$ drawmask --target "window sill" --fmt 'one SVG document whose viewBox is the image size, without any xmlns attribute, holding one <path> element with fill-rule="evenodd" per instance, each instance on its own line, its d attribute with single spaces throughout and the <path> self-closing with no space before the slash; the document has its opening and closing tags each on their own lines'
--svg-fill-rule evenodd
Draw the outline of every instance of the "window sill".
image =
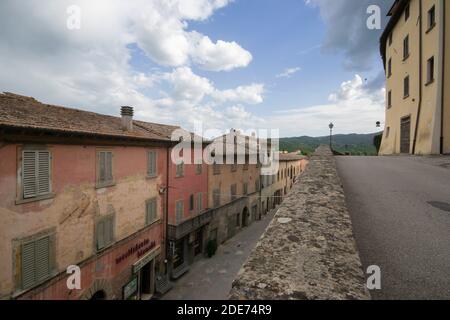
<svg viewBox="0 0 450 320">
<path fill-rule="evenodd" d="M 409 98 L 409 93 L 407 96 L 406 94 L 403 98 L 404 100 L 408 98 Z"/>
<path fill-rule="evenodd" d="M 154 179 L 158 177 L 158 175 L 147 175 L 146 178 L 147 179 L 149 180 Z"/>
<path fill-rule="evenodd" d="M 97 249 L 96 250 L 96 254 L 102 253 L 103 252 L 109 249 L 110 248 L 116 243 L 115 240 L 109 244 L 104 246 L 103 248 Z"/>
<path fill-rule="evenodd" d="M 436 25 L 436 23 L 434 23 L 427 29 L 426 34 L 430 33 L 434 28 Z"/>
<path fill-rule="evenodd" d="M 24 204 L 28 203 L 37 202 L 39 201 L 51 199 L 55 197 L 55 194 L 53 193 L 48 193 L 50 194 L 42 195 L 37 197 L 22 199 L 17 199 L 15 202 L 16 205 Z"/>
<path fill-rule="evenodd" d="M 100 183 L 99 182 L 96 186 L 96 189 L 100 189 L 112 187 L 116 185 L 115 181 L 110 182 Z"/>
<path fill-rule="evenodd" d="M 409 58 L 410 54 L 408 54 L 408 55 L 403 57 L 403 62 L 407 61 Z"/>
<path fill-rule="evenodd" d="M 145 228 L 151 227 L 161 224 L 162 221 L 161 218 L 157 218 L 159 219 L 152 221 L 154 222 L 146 223 Z"/>
<path fill-rule="evenodd" d="M 184 175 L 179 175 L 175 176 L 175 179 L 179 179 L 184 178 Z"/>
<path fill-rule="evenodd" d="M 425 85 L 426 86 L 428 86 L 434 83 L 435 80 L 433 78 L 432 80 L 427 82 Z"/>
</svg>

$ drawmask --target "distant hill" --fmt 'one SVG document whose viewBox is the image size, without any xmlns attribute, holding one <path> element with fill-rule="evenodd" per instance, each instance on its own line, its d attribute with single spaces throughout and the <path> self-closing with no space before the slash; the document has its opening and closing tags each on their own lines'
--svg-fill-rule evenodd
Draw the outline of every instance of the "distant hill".
<svg viewBox="0 0 450 320">
<path fill-rule="evenodd" d="M 373 137 L 379 133 L 375 133 L 371 134 L 347 134 L 333 135 L 333 149 L 341 153 L 345 153 L 347 152 L 353 155 L 375 155 L 377 154 L 375 146 L 373 144 Z M 329 144 L 329 136 L 319 137 L 315 137 L 301 136 L 303 137 L 280 138 L 280 150 L 292 152 L 301 149 L 302 153 L 307 155 L 313 152 L 320 144 Z"/>
</svg>

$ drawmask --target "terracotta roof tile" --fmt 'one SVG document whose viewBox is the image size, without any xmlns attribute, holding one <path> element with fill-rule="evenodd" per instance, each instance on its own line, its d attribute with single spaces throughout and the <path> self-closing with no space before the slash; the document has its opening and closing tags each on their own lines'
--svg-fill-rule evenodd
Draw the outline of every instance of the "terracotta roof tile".
<svg viewBox="0 0 450 320">
<path fill-rule="evenodd" d="M 0 93 L 0 126 L 7 126 L 20 128 L 39 129 L 61 132 L 117 137 L 170 141 L 171 132 L 179 127 L 133 120 L 133 131 L 129 132 L 122 129 L 120 117 L 109 116 L 96 113 L 47 104 L 44 104 L 31 97 L 22 96 L 10 93 Z"/>
</svg>

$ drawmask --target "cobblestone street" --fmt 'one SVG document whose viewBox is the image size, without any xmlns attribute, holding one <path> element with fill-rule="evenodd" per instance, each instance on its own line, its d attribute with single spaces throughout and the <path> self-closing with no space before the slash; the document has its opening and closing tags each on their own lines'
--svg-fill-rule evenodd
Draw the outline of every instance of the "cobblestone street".
<svg viewBox="0 0 450 320">
<path fill-rule="evenodd" d="M 232 282 L 254 247 L 256 243 L 272 219 L 277 209 L 274 209 L 260 221 L 256 221 L 249 226 L 245 228 L 234 237 L 218 248 L 216 255 L 210 259 L 206 258 L 200 259 L 191 266 L 190 271 L 174 283 L 174 288 L 163 297 L 163 300 L 204 300 L 208 299 L 219 300 L 227 299 L 229 292 L 231 288 Z"/>
</svg>

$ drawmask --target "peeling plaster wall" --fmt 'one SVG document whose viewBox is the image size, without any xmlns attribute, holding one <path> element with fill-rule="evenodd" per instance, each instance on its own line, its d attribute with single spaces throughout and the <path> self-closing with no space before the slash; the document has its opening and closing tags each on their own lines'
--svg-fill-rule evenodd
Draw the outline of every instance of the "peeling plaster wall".
<svg viewBox="0 0 450 320">
<path fill-rule="evenodd" d="M 105 148 L 90 146 L 47 145 L 52 154 L 52 189 L 56 196 L 50 199 L 23 204 L 16 204 L 17 169 L 21 167 L 17 155 L 22 145 L 5 145 L 0 150 L 0 214 L 1 218 L 0 229 L 0 271 L 0 297 L 7 297 L 15 292 L 17 288 L 15 279 L 19 270 L 12 269 L 16 264 L 13 258 L 14 253 L 13 240 L 29 236 L 50 228 L 56 229 L 56 272 L 64 271 L 68 265 L 80 263 L 96 253 L 94 247 L 94 232 L 95 222 L 100 216 L 115 212 L 115 241 L 120 241 L 145 227 L 145 201 L 156 196 L 158 200 L 158 211 L 162 222 L 154 224 L 154 240 L 160 245 L 164 226 L 163 213 L 164 197 L 160 195 L 158 189 L 166 183 L 166 148 L 154 148 L 158 153 L 158 176 L 154 178 L 147 178 L 147 152 L 150 148 L 134 147 L 111 147 Z M 115 186 L 96 190 L 96 152 L 99 148 L 113 151 L 113 171 Z"/>
</svg>

